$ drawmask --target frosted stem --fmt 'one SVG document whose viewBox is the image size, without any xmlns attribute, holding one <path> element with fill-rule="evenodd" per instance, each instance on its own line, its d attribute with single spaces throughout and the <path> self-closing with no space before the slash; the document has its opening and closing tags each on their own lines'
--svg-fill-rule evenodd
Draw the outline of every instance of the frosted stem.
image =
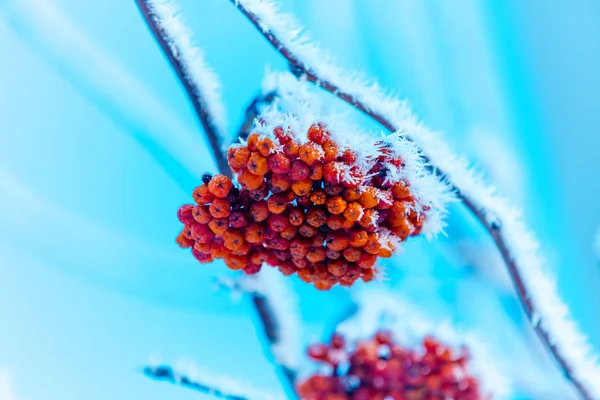
<svg viewBox="0 0 600 400">
<path fill-rule="evenodd" d="M 221 172 L 226 175 L 231 176 L 231 172 L 228 165 L 226 156 L 223 151 L 223 139 L 225 135 L 221 128 L 215 122 L 215 115 L 211 115 L 211 104 L 208 100 L 205 92 L 194 79 L 181 57 L 185 50 L 178 47 L 177 42 L 161 22 L 161 20 L 153 8 L 153 1 L 149 0 L 136 0 L 137 5 L 145 21 L 155 38 L 164 54 L 168 59 L 180 82 L 181 82 L 207 137 L 218 167 Z"/>
</svg>

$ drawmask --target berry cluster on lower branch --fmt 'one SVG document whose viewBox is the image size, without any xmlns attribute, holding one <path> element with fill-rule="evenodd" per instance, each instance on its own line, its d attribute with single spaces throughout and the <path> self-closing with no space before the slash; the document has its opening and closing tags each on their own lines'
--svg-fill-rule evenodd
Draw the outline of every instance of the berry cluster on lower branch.
<svg viewBox="0 0 600 400">
<path fill-rule="evenodd" d="M 402 178 L 403 160 L 394 150 L 393 143 L 373 140 L 372 151 L 366 156 L 350 148 L 340 148 L 323 123 L 316 123 L 297 136 L 287 127 L 278 126 L 267 132 L 251 133 L 246 143 L 235 144 L 228 150 L 228 162 L 236 177 L 239 187 L 223 175 L 205 175 L 204 184 L 195 189 L 193 195 L 196 205 L 184 205 L 179 211 L 179 219 L 186 225 L 177 240 L 182 247 L 192 247 L 193 254 L 202 263 L 222 258 L 229 268 L 251 274 L 260 271 L 263 262 L 278 268 L 286 275 L 297 273 L 302 280 L 313 284 L 319 289 L 326 290 L 338 283 L 349 287 L 359 278 L 367 282 L 374 279 L 376 259 L 390 257 L 400 242 L 420 233 L 425 217 L 410 189 L 410 183 Z"/>
<path fill-rule="evenodd" d="M 315 344 L 309 347 L 308 354 L 312 359 L 329 367 L 331 373 L 316 373 L 298 385 L 297 390 L 299 397 L 303 400 L 479 400 L 486 398 L 481 394 L 478 381 L 473 377 L 468 375 L 465 369 L 468 359 L 466 353 L 456 357 L 449 348 L 432 338 L 425 338 L 420 349 L 406 348 L 395 342 L 389 332 L 380 331 L 372 339 L 361 342 L 353 349 L 349 350 L 342 336 L 335 334 L 329 344 Z"/>
</svg>

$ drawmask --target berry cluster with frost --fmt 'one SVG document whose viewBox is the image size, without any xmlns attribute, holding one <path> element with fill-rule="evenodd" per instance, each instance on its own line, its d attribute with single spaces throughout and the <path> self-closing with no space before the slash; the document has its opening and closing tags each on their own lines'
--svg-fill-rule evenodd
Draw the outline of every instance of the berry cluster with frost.
<svg viewBox="0 0 600 400">
<path fill-rule="evenodd" d="M 469 357 L 464 350 L 460 355 L 455 355 L 452 350 L 435 339 L 430 337 L 423 339 L 421 349 L 406 348 L 395 342 L 391 334 L 386 331 L 378 331 L 371 340 L 359 342 L 354 349 L 349 350 L 342 335 L 334 335 L 329 344 L 314 344 L 309 347 L 308 352 L 309 357 L 330 367 L 331 373 L 316 373 L 298 385 L 297 389 L 299 397 L 303 400 L 425 400 L 441 399 L 464 400 L 481 400 L 485 398 L 481 393 L 478 380 L 466 373 L 466 365 Z"/>
<path fill-rule="evenodd" d="M 182 247 L 192 247 L 193 254 L 202 263 L 222 258 L 229 268 L 252 274 L 260 270 L 263 263 L 278 267 L 286 276 L 298 273 L 299 278 L 325 291 L 338 283 L 350 287 L 358 278 L 370 282 L 376 273 L 375 266 L 378 257 L 389 258 L 400 242 L 421 232 L 426 215 L 411 191 L 410 182 L 403 176 L 404 162 L 392 141 L 372 139 L 368 155 L 360 154 L 348 147 L 338 145 L 324 123 L 313 123 L 306 131 L 297 133 L 288 125 L 265 128 L 266 123 L 256 132 L 251 134 L 246 142 L 233 145 L 228 152 L 229 165 L 236 176 L 239 188 L 223 175 L 205 176 L 205 183 L 194 190 L 195 205 L 184 205 L 179 211 L 179 218 L 185 225 L 177 240 Z"/>
</svg>

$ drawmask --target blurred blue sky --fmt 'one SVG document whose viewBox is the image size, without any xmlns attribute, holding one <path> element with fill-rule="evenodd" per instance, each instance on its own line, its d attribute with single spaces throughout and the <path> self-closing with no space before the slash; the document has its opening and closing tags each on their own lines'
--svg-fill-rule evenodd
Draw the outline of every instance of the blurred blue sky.
<svg viewBox="0 0 600 400">
<path fill-rule="evenodd" d="M 185 356 L 212 370 L 243 378 L 262 388 L 278 391 L 276 376 L 262 353 L 249 306 L 213 292 L 212 278 L 224 271 L 221 264 L 200 267 L 173 243 L 179 225 L 174 211 L 185 202 L 204 171 L 215 170 L 189 104 L 132 2 L 55 0 L 0 0 L 0 239 L 0 371 L 9 371 L 16 400 L 173 399 L 203 399 L 202 395 L 148 380 L 136 371 L 154 353 L 169 362 Z M 455 148 L 470 155 L 500 188 L 524 208 L 527 220 L 543 242 L 549 270 L 556 272 L 560 293 L 600 352 L 600 278 L 592 241 L 600 222 L 598 173 L 600 81 L 600 3 L 593 0 L 555 1 L 452 1 L 285 0 L 283 9 L 295 13 L 316 39 L 346 67 L 362 70 L 409 100 L 417 114 L 430 126 L 445 132 Z M 469 216 L 456 208 L 447 237 L 430 244 L 419 239 L 408 245 L 405 253 L 392 260 L 390 286 L 434 314 L 483 332 L 510 359 L 518 356 L 521 368 L 538 371 L 532 379 L 517 382 L 524 393 L 538 385 L 555 388 L 556 399 L 569 398 L 561 379 L 530 334 L 489 241 Z M 266 65 L 283 70 L 283 62 L 227 0 L 180 0 L 179 4 L 212 65 L 221 74 L 231 130 L 237 126 L 242 110 L 258 90 Z M 302 296 L 301 309 L 307 332 L 304 342 L 316 339 L 349 294 L 340 289 L 326 295 L 296 284 Z"/>
</svg>

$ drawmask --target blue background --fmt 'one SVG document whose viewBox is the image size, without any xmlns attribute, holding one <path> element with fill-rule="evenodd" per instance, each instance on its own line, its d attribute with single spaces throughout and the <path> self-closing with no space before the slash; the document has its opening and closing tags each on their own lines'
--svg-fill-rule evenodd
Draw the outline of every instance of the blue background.
<svg viewBox="0 0 600 400">
<path fill-rule="evenodd" d="M 225 271 L 222 264 L 199 266 L 173 243 L 179 226 L 174 211 L 185 202 L 204 171 L 215 170 L 191 108 L 132 1 L 0 0 L 0 370 L 10 374 L 16 400 L 130 399 L 202 399 L 203 395 L 148 380 L 136 370 L 154 354 L 169 362 L 186 356 L 204 367 L 252 382 L 258 387 L 279 391 L 277 379 L 262 351 L 247 301 L 232 302 L 229 296 L 215 293 L 212 279 Z M 598 174 L 600 79 L 600 3 L 593 0 L 553 1 L 443 1 L 283 0 L 283 9 L 295 13 L 316 39 L 345 67 L 362 70 L 409 100 L 416 113 L 432 128 L 444 131 L 456 150 L 469 155 L 499 188 L 525 209 L 526 220 L 542 240 L 548 268 L 557 276 L 559 293 L 600 352 L 600 276 L 593 242 L 600 222 Z M 462 209 L 454 208 L 447 236 L 431 244 L 417 239 L 389 265 L 391 281 L 384 283 L 432 314 L 479 331 L 514 364 L 512 374 L 523 397 L 538 386 L 551 387 L 556 399 L 569 398 L 568 390 L 530 332 L 488 238 Z M 282 60 L 227 0 L 179 1 L 181 7 L 209 61 L 222 77 L 231 133 L 238 125 L 242 111 L 258 90 L 266 65 L 283 70 Z M 319 338 L 325 325 L 347 300 L 348 292 L 319 293 L 294 282 L 301 297 L 301 317 L 306 328 L 305 343 Z M 517 378 L 526 372 L 536 371 L 528 385 Z"/>
</svg>

